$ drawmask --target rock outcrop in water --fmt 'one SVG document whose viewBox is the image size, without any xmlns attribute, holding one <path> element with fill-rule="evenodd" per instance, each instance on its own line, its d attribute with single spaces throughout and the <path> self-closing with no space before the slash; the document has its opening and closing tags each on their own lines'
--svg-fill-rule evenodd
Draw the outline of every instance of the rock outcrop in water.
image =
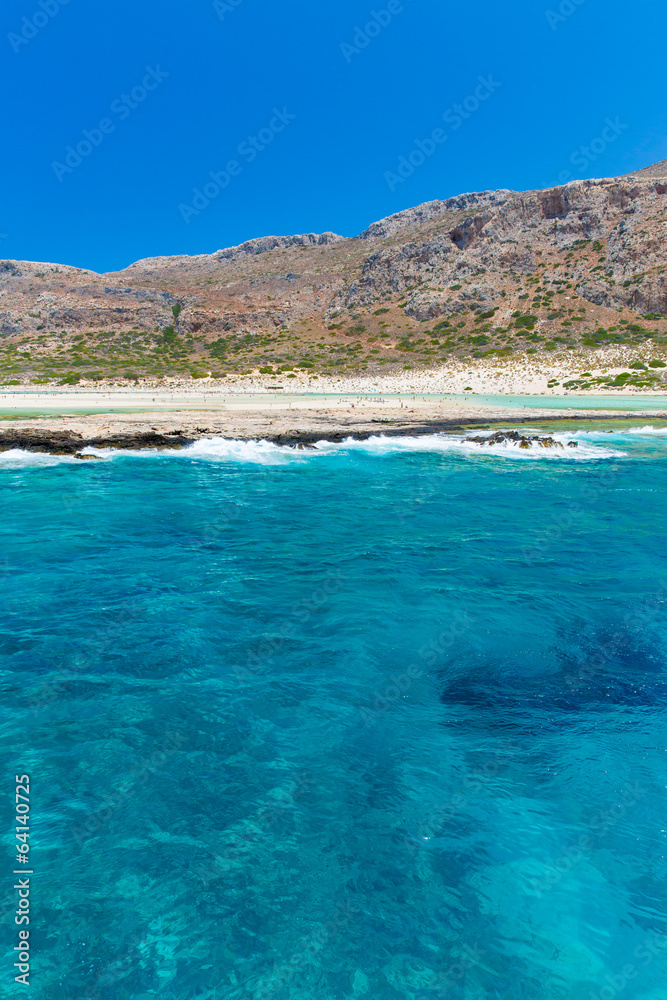
<svg viewBox="0 0 667 1000">
<path fill-rule="evenodd" d="M 551 437 L 541 437 L 537 435 L 526 436 L 512 429 L 512 431 L 500 431 L 488 436 L 466 437 L 466 442 L 490 447 L 507 444 L 517 445 L 522 449 L 529 449 L 535 446 L 543 448 L 558 448 L 564 450 L 564 445 L 560 442 Z M 566 444 L 571 448 L 578 448 L 578 442 L 571 441 Z"/>
<path fill-rule="evenodd" d="M 87 448 L 111 448 L 119 450 L 180 448 L 202 435 L 196 435 L 191 438 L 184 437 L 181 431 L 163 434 L 153 432 L 146 430 L 125 434 L 109 433 L 87 436 L 71 431 L 42 430 L 35 428 L 17 430 L 13 429 L 0 431 L 0 452 L 15 450 L 75 457 L 81 459 L 89 459 L 95 456 L 84 456 L 80 453 Z"/>
</svg>

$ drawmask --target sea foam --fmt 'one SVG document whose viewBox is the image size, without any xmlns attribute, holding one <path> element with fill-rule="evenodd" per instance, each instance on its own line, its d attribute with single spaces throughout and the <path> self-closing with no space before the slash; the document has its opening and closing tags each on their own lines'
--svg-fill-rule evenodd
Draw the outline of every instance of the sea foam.
<svg viewBox="0 0 667 1000">
<path fill-rule="evenodd" d="M 578 448 L 568 448 L 568 442 L 574 439 L 572 435 L 558 434 L 552 435 L 557 447 L 545 448 L 533 441 L 528 448 L 521 448 L 518 442 L 507 441 L 488 445 L 469 441 L 462 435 L 433 434 L 433 435 L 394 437 L 379 435 L 362 440 L 349 438 L 342 442 L 320 441 L 312 445 L 278 445 L 265 441 L 244 441 L 222 438 L 203 439 L 177 453 L 169 453 L 191 458 L 268 465 L 280 465 L 306 462 L 318 458 L 356 453 L 379 457 L 410 453 L 426 453 L 523 460 L 580 461 L 602 460 L 624 457 L 626 452 L 578 441 Z"/>
<path fill-rule="evenodd" d="M 71 456 L 56 455 L 40 452 L 35 452 L 19 449 L 12 449 L 5 451 L 0 451 L 0 469 L 17 469 L 33 467 L 48 467 L 57 465 L 63 462 L 76 463 L 80 461 Z"/>
<path fill-rule="evenodd" d="M 379 458 L 410 453 L 419 454 L 459 455 L 463 457 L 493 459 L 565 461 L 570 462 L 599 461 L 625 457 L 624 451 L 594 443 L 594 439 L 607 436 L 599 432 L 579 432 L 573 434 L 555 433 L 551 436 L 556 443 L 555 447 L 545 448 L 537 441 L 531 441 L 529 448 L 521 447 L 519 442 L 511 440 L 482 444 L 466 439 L 465 435 L 435 434 L 416 436 L 396 436 L 376 435 L 362 440 L 349 438 L 341 442 L 319 441 L 313 444 L 280 445 L 264 440 L 243 440 L 220 437 L 205 438 L 179 449 L 149 449 L 123 450 L 89 447 L 82 450 L 82 456 L 105 461 L 127 458 L 159 458 L 163 460 L 183 459 L 274 466 L 300 464 L 330 457 L 356 454 Z M 0 453 L 0 468 L 22 468 L 51 466 L 63 463 L 87 464 L 70 455 L 64 456 L 15 449 Z M 633 433 L 662 432 L 651 428 L 637 429 Z M 569 441 L 577 441 L 577 448 L 568 447 Z M 526 437 L 539 432 L 523 430 Z"/>
</svg>

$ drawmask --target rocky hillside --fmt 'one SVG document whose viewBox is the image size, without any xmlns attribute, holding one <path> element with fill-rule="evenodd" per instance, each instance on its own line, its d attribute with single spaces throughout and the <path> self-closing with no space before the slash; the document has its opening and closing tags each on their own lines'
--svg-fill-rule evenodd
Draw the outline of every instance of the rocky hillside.
<svg viewBox="0 0 667 1000">
<path fill-rule="evenodd" d="M 33 382 L 204 376 L 259 371 L 267 375 L 290 372 L 381 371 L 528 355 L 613 357 L 630 348 L 647 371 L 667 353 L 667 165 L 663 163 L 626 177 L 574 182 L 564 187 L 520 193 L 504 190 L 467 194 L 404 211 L 376 223 L 354 239 L 330 234 L 262 238 L 208 255 L 152 258 L 136 262 L 122 271 L 103 275 L 63 265 L 0 260 L 0 381 Z"/>
</svg>

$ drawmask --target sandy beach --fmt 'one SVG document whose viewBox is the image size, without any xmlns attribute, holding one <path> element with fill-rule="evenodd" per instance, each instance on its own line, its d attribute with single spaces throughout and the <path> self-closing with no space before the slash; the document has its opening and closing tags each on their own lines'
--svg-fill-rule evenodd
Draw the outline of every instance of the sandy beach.
<svg viewBox="0 0 667 1000">
<path fill-rule="evenodd" d="M 105 405 L 124 406 L 129 398 L 144 404 L 154 401 L 160 406 L 175 402 L 187 405 L 219 400 L 234 394 L 314 394 L 318 396 L 333 394 L 375 395 L 382 394 L 526 395 L 567 396 L 573 393 L 564 385 L 585 375 L 591 378 L 612 378 L 630 370 L 638 352 L 632 349 L 619 348 L 583 358 L 563 357 L 533 361 L 526 358 L 509 359 L 499 358 L 493 363 L 472 362 L 466 365 L 456 361 L 447 366 L 382 375 L 364 373 L 314 376 L 304 373 L 272 377 L 255 373 L 251 375 L 230 375 L 223 379 L 203 378 L 197 380 L 174 377 L 157 380 L 141 379 L 138 383 L 82 380 L 77 386 L 51 386 L 37 391 L 27 384 L 15 387 L 0 384 L 0 411 L 11 401 L 24 397 L 48 409 L 53 399 L 76 400 L 85 406 L 89 397 L 106 400 Z M 645 396 L 660 395 L 661 390 L 637 389 L 630 386 L 626 392 Z M 587 394 L 609 395 L 609 388 L 593 388 Z"/>
<path fill-rule="evenodd" d="M 496 395 L 490 399 L 467 396 L 449 397 L 427 394 L 312 394 L 233 393 L 210 390 L 193 392 L 166 388 L 151 390 L 119 390 L 103 392 L 76 390 L 41 393 L 4 393 L 0 398 L 0 449 L 23 448 L 75 454 L 87 446 L 126 448 L 147 447 L 177 447 L 209 436 L 247 440 L 265 440 L 283 444 L 311 443 L 320 440 L 340 441 L 348 437 L 437 433 L 459 429 L 562 421 L 568 424 L 585 419 L 620 419 L 625 416 L 648 422 L 667 418 L 667 401 L 648 394 L 630 399 L 596 395 L 588 405 L 564 406 L 564 399 L 554 400 L 557 405 L 531 405 L 530 398 L 507 396 L 506 401 Z"/>
</svg>

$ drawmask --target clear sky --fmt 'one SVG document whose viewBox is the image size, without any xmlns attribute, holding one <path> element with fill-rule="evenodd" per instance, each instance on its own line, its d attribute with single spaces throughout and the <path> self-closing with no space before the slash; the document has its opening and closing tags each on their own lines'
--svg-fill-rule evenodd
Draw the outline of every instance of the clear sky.
<svg viewBox="0 0 667 1000">
<path fill-rule="evenodd" d="M 376 219 L 422 202 L 478 189 L 543 187 L 566 179 L 620 174 L 667 157 L 664 74 L 667 15 L 664 0 L 642 0 L 630 5 L 619 0 L 514 0 L 472 0 L 457 4 L 427 0 L 181 0 L 116 0 L 112 3 L 53 0 L 6 0 L 2 8 L 1 67 L 4 149 L 1 160 L 0 255 L 5 258 L 53 261 L 108 272 L 150 255 L 207 253 L 262 235 L 329 231 L 354 236 Z"/>
</svg>

